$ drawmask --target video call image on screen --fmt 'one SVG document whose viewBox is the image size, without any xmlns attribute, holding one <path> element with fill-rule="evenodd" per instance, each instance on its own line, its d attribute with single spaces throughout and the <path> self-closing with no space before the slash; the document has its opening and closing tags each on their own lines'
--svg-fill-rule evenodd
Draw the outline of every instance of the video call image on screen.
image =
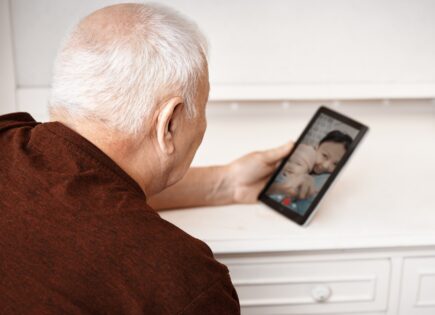
<svg viewBox="0 0 435 315">
<path fill-rule="evenodd" d="M 303 216 L 306 212 L 327 180 L 347 151 L 358 133 L 358 130 L 325 114 L 321 114 L 316 120 L 304 137 L 289 159 L 266 192 L 269 197 L 279 203 L 286 208 Z"/>
</svg>

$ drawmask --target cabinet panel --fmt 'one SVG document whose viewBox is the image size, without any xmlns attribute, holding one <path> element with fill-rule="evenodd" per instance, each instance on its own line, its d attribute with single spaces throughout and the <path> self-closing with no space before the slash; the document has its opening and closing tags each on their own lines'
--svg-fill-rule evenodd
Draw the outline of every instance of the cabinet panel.
<svg viewBox="0 0 435 315">
<path fill-rule="evenodd" d="M 420 258 L 409 258 L 405 259 L 403 273 L 400 314 L 403 315 L 431 315 L 435 314 L 435 257 L 422 257 Z"/>
<path fill-rule="evenodd" d="M 230 270 L 234 286 L 238 292 L 243 314 L 314 314 L 372 312 L 386 312 L 391 267 L 389 259 L 320 261 L 275 261 L 271 256 L 269 261 L 265 260 L 256 261 L 254 257 L 250 261 L 244 260 L 239 262 L 232 260 L 226 263 Z"/>
</svg>

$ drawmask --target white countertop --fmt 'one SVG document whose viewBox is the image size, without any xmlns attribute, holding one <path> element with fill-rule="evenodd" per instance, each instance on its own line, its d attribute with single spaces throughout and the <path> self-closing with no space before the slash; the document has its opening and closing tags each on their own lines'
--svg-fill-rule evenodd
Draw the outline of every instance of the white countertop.
<svg viewBox="0 0 435 315">
<path fill-rule="evenodd" d="M 308 227 L 301 227 L 263 204 L 202 208 L 160 212 L 161 216 L 192 235 L 206 242 L 215 253 L 233 253 L 267 251 L 397 247 L 435 245 L 435 104 L 428 101 L 394 102 L 389 105 L 361 101 L 338 106 L 334 108 L 368 125 L 370 131 L 321 203 L 319 211 Z M 208 112 L 208 130 L 193 165 L 202 165 L 226 163 L 249 151 L 268 148 L 298 137 L 308 120 L 317 108 L 317 104 L 290 105 L 287 109 L 280 105 L 241 105 L 236 108 L 226 105 L 213 105 Z"/>
</svg>

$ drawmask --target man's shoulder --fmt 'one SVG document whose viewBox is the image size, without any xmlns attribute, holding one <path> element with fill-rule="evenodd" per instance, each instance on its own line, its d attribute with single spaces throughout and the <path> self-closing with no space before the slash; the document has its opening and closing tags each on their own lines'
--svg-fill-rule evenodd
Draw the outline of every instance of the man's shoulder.
<svg viewBox="0 0 435 315">
<path fill-rule="evenodd" d="M 116 273 L 111 275 L 111 279 L 124 278 L 121 282 L 134 280 L 136 285 L 130 289 L 134 294 L 142 297 L 143 305 L 152 314 L 172 314 L 179 313 L 186 308 L 196 309 L 196 304 L 210 303 L 217 298 L 224 299 L 228 294 L 237 306 L 237 296 L 232 286 L 227 267 L 217 261 L 209 247 L 203 242 L 191 236 L 174 225 L 158 216 L 149 214 L 145 216 L 135 215 L 121 219 L 117 223 L 106 221 L 107 227 L 115 231 L 117 237 L 112 239 L 111 244 L 104 247 L 109 251 L 104 254 L 107 262 L 116 261 L 115 266 L 107 266 Z M 200 314 L 187 312 L 185 314 Z M 101 247 L 97 251 L 101 254 Z M 128 273 L 128 278 L 124 277 Z"/>
<path fill-rule="evenodd" d="M 0 131 L 11 128 L 26 125 L 33 126 L 38 124 L 40 123 L 36 122 L 30 114 L 23 112 L 17 112 L 15 113 L 11 113 L 3 115 L 0 115 Z"/>
</svg>

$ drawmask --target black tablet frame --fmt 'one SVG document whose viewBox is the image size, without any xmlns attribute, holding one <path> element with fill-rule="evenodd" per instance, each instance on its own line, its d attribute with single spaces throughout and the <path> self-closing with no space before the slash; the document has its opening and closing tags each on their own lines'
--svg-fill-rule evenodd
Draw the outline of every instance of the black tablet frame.
<svg viewBox="0 0 435 315">
<path fill-rule="evenodd" d="M 335 179 L 342 169 L 369 128 L 361 123 L 354 120 L 324 106 L 321 106 L 316 112 L 300 136 L 290 152 L 282 161 L 276 171 L 258 196 L 258 200 L 259 200 L 288 218 L 300 225 L 304 225 L 310 217 L 315 211 L 317 206 Z M 347 151 L 328 178 L 304 215 L 300 215 L 285 207 L 280 204 L 266 195 L 266 192 L 272 184 L 293 153 L 302 141 L 317 119 L 322 114 L 324 114 L 342 122 L 358 130 L 358 133 L 350 145 Z"/>
</svg>

